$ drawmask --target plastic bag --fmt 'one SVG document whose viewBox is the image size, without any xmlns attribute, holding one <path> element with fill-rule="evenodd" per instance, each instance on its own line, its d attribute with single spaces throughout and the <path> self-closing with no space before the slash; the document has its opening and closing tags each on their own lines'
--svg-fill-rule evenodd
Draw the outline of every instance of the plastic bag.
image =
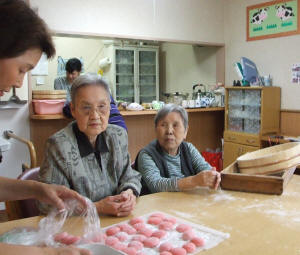
<svg viewBox="0 0 300 255">
<path fill-rule="evenodd" d="M 216 168 L 217 171 L 221 171 L 223 167 L 222 164 L 223 166 L 222 156 L 222 152 L 214 152 L 205 151 L 201 152 L 201 154 L 204 158 L 211 166 Z"/>
<path fill-rule="evenodd" d="M 86 198 L 87 208 L 86 210 L 82 211 L 81 206 L 77 200 L 65 200 L 65 210 L 59 211 L 54 208 L 50 211 L 48 215 L 39 222 L 39 229 L 29 228 L 17 228 L 5 233 L 0 236 L 0 241 L 5 243 L 27 245 L 36 245 L 59 246 L 63 243 L 58 241 L 55 237 L 61 230 L 66 220 L 70 216 L 77 215 L 80 217 L 84 217 L 84 225 L 83 236 L 77 240 L 74 244 L 82 244 L 89 243 L 94 241 L 101 242 L 101 237 L 100 220 L 95 206 L 90 200 Z"/>
</svg>

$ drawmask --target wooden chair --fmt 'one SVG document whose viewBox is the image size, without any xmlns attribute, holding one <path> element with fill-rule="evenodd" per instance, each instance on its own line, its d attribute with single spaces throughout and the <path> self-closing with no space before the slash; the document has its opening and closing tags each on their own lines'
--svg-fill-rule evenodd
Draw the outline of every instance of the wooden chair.
<svg viewBox="0 0 300 255">
<path fill-rule="evenodd" d="M 7 201 L 5 202 L 6 208 L 6 212 L 9 220 L 14 220 L 19 219 L 36 216 L 39 215 L 39 211 L 36 204 L 36 200 L 34 199 L 25 199 L 27 200 Z M 40 168 L 36 166 L 36 168 L 26 170 L 26 171 L 21 174 L 18 178 L 18 179 L 23 180 L 38 180 L 38 176 Z"/>
</svg>

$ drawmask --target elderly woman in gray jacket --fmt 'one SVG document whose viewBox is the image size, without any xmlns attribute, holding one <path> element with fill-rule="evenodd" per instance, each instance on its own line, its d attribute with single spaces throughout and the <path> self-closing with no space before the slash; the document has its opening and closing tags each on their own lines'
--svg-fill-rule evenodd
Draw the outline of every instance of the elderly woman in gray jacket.
<svg viewBox="0 0 300 255">
<path fill-rule="evenodd" d="M 110 109 L 110 95 L 108 85 L 96 75 L 89 74 L 80 76 L 73 82 L 71 90 L 71 111 L 75 121 L 49 138 L 46 145 L 46 152 L 40 172 L 40 180 L 46 183 L 52 183 L 64 185 L 91 199 L 95 204 L 98 212 L 118 216 L 128 216 L 134 207 L 141 188 L 140 179 L 140 174 L 131 168 L 130 157 L 128 151 L 128 139 L 126 130 L 118 126 L 108 124 Z M 48 208 L 40 207 L 44 211 Z"/>
<path fill-rule="evenodd" d="M 166 191 L 180 191 L 192 189 L 198 186 L 205 186 L 216 189 L 220 182 L 220 174 L 206 162 L 197 149 L 190 143 L 183 141 L 186 137 L 188 129 L 188 116 L 186 110 L 182 107 L 175 104 L 168 104 L 157 113 L 155 120 L 155 128 L 157 139 L 153 141 L 139 152 L 136 162 L 135 168 L 142 174 L 143 186 L 143 194 Z"/>
</svg>

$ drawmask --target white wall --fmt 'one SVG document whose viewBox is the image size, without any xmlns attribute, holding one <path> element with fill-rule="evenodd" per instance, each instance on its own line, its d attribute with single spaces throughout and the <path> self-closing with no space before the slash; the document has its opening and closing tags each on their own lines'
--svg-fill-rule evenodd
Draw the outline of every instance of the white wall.
<svg viewBox="0 0 300 255">
<path fill-rule="evenodd" d="M 53 38 L 55 45 L 56 50 L 56 54 L 54 58 L 48 61 L 48 67 L 49 75 L 45 76 L 45 84 L 37 86 L 36 83 L 36 78 L 34 75 L 32 78 L 32 88 L 40 90 L 52 90 L 54 87 L 54 80 L 57 76 L 57 61 L 58 55 L 65 59 L 71 58 L 75 57 L 78 58 L 82 57 L 84 61 L 84 71 L 97 73 L 98 69 L 98 64 L 103 47 L 103 43 L 101 39 L 90 38 L 60 37 L 54 36 Z"/>
<path fill-rule="evenodd" d="M 154 38 L 169 40 L 185 40 L 220 43 L 224 42 L 223 24 L 224 6 L 224 0 L 125 0 L 90 0 L 86 1 L 82 0 L 30 0 L 31 5 L 38 8 L 39 15 L 45 19 L 50 28 L 56 31 L 67 31 L 70 33 L 89 34 L 87 33 L 114 36 L 119 36 L 127 38 Z"/>
<path fill-rule="evenodd" d="M 250 0 L 227 0 L 225 6 L 225 27 L 224 34 L 225 32 L 226 72 L 226 84 L 231 86 L 233 79 L 239 79 L 233 67 L 233 63 L 240 60 L 240 57 L 244 56 L 249 58 L 255 62 L 261 75 L 271 74 L 273 78 L 273 85 L 282 87 L 281 108 L 284 109 L 300 109 L 300 86 L 296 84 L 291 83 L 291 70 L 292 64 L 300 62 L 300 52 L 299 48 L 300 42 L 300 35 L 281 37 L 271 39 L 259 40 L 247 42 L 246 39 L 246 7 L 252 5 L 266 1 Z"/>
<path fill-rule="evenodd" d="M 1 164 L 0 162 L 0 176 L 8 177 L 12 178 L 16 178 L 22 171 L 21 165 L 24 163 L 30 164 L 30 155 L 27 146 L 12 138 L 8 140 L 11 144 L 10 150 L 3 153 L 3 159 Z M 11 130 L 17 135 L 21 137 L 26 139 L 30 139 L 29 118 L 29 113 L 28 104 L 26 104 L 18 109 L 0 109 L 0 136 L 2 136 L 5 130 Z M 16 90 L 16 94 L 22 99 L 28 99 L 28 87 L 27 76 L 25 76 L 24 81 L 22 88 Z M 2 101 L 6 100 L 12 95 L 9 93 L 1 98 Z M 4 208 L 3 203 L 0 203 L 0 210 Z"/>
<path fill-rule="evenodd" d="M 160 76 L 161 90 L 164 92 L 188 92 L 191 98 L 192 95 L 192 86 L 195 84 L 201 83 L 209 87 L 216 84 L 216 55 L 217 47 L 201 47 L 185 44 L 163 43 L 160 49 L 160 60 L 163 65 L 160 69 Z"/>
</svg>

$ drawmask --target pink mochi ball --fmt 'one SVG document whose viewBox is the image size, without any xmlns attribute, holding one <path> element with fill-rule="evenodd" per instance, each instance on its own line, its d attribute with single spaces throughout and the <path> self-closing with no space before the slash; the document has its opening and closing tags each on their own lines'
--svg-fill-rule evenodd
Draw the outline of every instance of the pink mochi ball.
<svg viewBox="0 0 300 255">
<path fill-rule="evenodd" d="M 140 218 L 134 218 L 130 220 L 129 223 L 131 225 L 133 225 L 139 223 L 144 223 L 144 220 Z"/>
<path fill-rule="evenodd" d="M 133 229 L 134 228 L 138 231 L 142 228 L 146 228 L 146 227 L 145 223 L 137 223 L 133 225 Z"/>
<path fill-rule="evenodd" d="M 135 235 L 132 239 L 132 241 L 136 241 L 143 242 L 147 237 L 144 235 Z"/>
<path fill-rule="evenodd" d="M 199 237 L 195 237 L 191 239 L 191 243 L 192 241 L 197 247 L 201 247 L 204 246 L 205 242 L 203 238 Z"/>
<path fill-rule="evenodd" d="M 147 222 L 149 224 L 154 225 L 158 225 L 162 222 L 162 218 L 158 217 L 150 217 Z"/>
<path fill-rule="evenodd" d="M 143 243 L 145 247 L 152 248 L 156 247 L 159 243 L 160 242 L 158 238 L 154 237 L 149 237 L 151 238 L 147 238 Z"/>
<path fill-rule="evenodd" d="M 186 250 L 184 248 L 178 247 L 179 248 L 175 248 L 171 249 L 171 251 L 172 255 L 186 255 Z"/>
<path fill-rule="evenodd" d="M 153 231 L 151 229 L 145 228 L 143 228 L 139 230 L 138 233 L 147 236 L 145 237 L 150 237 L 152 235 Z"/>
<path fill-rule="evenodd" d="M 190 242 L 188 243 L 187 243 L 182 246 L 186 251 L 188 253 L 193 253 L 196 249 L 196 245 L 194 243 Z"/>
<path fill-rule="evenodd" d="M 164 222 L 160 223 L 158 227 L 159 229 L 168 231 L 173 229 L 173 224 L 170 222 Z"/>
<path fill-rule="evenodd" d="M 160 217 L 162 219 L 166 218 L 164 217 L 166 216 L 162 213 L 156 212 L 158 213 L 154 213 L 149 216 L 152 217 Z"/>
<path fill-rule="evenodd" d="M 127 239 L 128 241 L 128 234 L 124 232 L 120 232 L 116 234 L 115 237 L 116 237 L 122 242 L 126 241 Z"/>
<path fill-rule="evenodd" d="M 177 231 L 181 233 L 185 232 L 191 229 L 191 226 L 184 224 L 179 224 L 176 228 Z"/>
<path fill-rule="evenodd" d="M 137 254 L 137 250 L 135 248 L 131 247 L 127 247 L 122 250 L 122 251 L 127 254 L 130 255 L 136 255 Z"/>
<path fill-rule="evenodd" d="M 120 228 L 116 226 L 112 227 L 111 227 L 106 230 L 106 235 L 109 236 L 115 235 L 116 233 L 120 232 Z"/>
<path fill-rule="evenodd" d="M 166 251 L 170 251 L 173 247 L 171 243 L 168 242 L 164 242 L 166 243 L 161 244 L 159 248 L 160 253 L 161 252 Z"/>
<path fill-rule="evenodd" d="M 157 230 L 159 231 L 155 231 L 152 235 L 152 237 L 156 237 L 160 239 L 164 237 L 165 235 L 166 237 L 167 232 L 163 230 Z"/>
<path fill-rule="evenodd" d="M 172 255 L 172 253 L 168 251 L 164 251 L 159 254 L 161 255 Z"/>
<path fill-rule="evenodd" d="M 111 247 L 119 251 L 122 251 L 126 248 L 128 247 L 124 244 L 119 242 L 117 243 L 112 246 Z"/>
<path fill-rule="evenodd" d="M 192 229 L 190 230 L 189 230 L 183 233 L 182 238 L 182 239 L 186 241 L 189 240 L 190 240 L 195 237 L 195 233 Z"/>
<path fill-rule="evenodd" d="M 136 249 L 138 251 L 142 249 L 143 249 L 144 246 L 142 242 L 136 241 L 131 241 L 128 245 L 128 247 L 132 247 Z"/>
<path fill-rule="evenodd" d="M 175 224 L 177 222 L 176 218 L 174 218 L 168 217 L 170 218 L 165 218 L 164 221 L 171 222 L 173 224 Z"/>
<path fill-rule="evenodd" d="M 105 241 L 105 244 L 109 246 L 113 246 L 118 243 L 119 243 L 119 239 L 113 236 L 108 236 Z"/>
</svg>

